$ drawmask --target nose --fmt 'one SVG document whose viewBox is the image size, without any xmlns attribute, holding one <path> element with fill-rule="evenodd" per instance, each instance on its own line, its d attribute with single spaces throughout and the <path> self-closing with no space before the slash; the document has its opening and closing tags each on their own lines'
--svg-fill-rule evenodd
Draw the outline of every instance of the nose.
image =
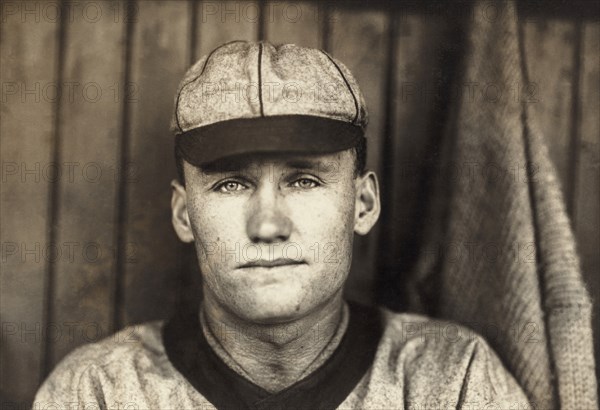
<svg viewBox="0 0 600 410">
<path fill-rule="evenodd" d="M 247 225 L 247 234 L 250 240 L 254 243 L 270 243 L 283 242 L 289 239 L 292 231 L 292 223 L 286 214 L 284 203 L 281 193 L 277 187 L 269 184 L 265 184 L 254 192 L 250 200 L 252 201 L 249 211 L 249 215 Z"/>
</svg>

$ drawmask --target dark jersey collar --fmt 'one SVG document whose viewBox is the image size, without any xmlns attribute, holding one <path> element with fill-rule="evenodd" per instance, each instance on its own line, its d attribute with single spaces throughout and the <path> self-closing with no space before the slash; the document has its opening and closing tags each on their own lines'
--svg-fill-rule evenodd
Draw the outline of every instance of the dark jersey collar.
<svg viewBox="0 0 600 410">
<path fill-rule="evenodd" d="M 188 309 L 179 313 L 166 323 L 162 331 L 163 341 L 168 358 L 174 366 L 198 392 L 219 409 L 253 409 L 257 410 L 276 409 L 333 409 L 338 407 L 352 391 L 371 366 L 382 334 L 382 328 L 378 310 L 349 302 L 350 312 L 347 330 L 336 350 L 322 366 L 298 382 L 275 394 L 269 392 L 241 376 L 225 364 L 212 349 L 206 340 L 201 328 L 197 309 Z"/>
</svg>

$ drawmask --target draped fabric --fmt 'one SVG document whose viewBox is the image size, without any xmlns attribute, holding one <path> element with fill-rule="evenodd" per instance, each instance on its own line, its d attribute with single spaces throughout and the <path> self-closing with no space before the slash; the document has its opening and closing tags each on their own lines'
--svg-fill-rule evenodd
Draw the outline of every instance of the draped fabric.
<svg viewBox="0 0 600 410">
<path fill-rule="evenodd" d="M 529 92 L 521 27 L 514 3 L 495 3 L 498 12 L 492 16 L 486 8 L 490 3 L 476 2 L 467 26 L 464 55 L 456 89 L 462 90 L 459 97 L 452 99 L 442 148 L 441 161 L 432 193 L 422 254 L 408 280 L 411 309 L 463 323 L 482 332 L 538 408 L 597 409 L 597 391 L 594 367 L 591 322 L 591 303 L 583 283 L 572 231 L 557 178 L 531 108 L 536 101 Z"/>
</svg>

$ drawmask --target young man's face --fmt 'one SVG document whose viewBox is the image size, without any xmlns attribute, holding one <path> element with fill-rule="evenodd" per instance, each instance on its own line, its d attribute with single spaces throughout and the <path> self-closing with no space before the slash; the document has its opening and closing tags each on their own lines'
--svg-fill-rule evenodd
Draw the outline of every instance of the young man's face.
<svg viewBox="0 0 600 410">
<path fill-rule="evenodd" d="M 184 164 L 186 188 L 174 182 L 173 208 L 175 229 L 183 241 L 194 241 L 204 282 L 205 297 L 242 319 L 257 322 L 279 322 L 301 317 L 339 294 L 347 277 L 351 265 L 353 233 L 367 234 L 379 215 L 378 187 L 374 174 L 354 175 L 354 151 L 348 150 L 328 155 L 288 156 L 281 155 L 255 156 L 219 164 L 211 169 Z"/>
</svg>

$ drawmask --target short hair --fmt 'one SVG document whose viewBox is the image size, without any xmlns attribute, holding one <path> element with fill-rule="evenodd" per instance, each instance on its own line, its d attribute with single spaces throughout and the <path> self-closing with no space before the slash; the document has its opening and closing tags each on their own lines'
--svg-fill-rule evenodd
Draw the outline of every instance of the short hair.
<svg viewBox="0 0 600 410">
<path fill-rule="evenodd" d="M 351 149 L 354 151 L 354 176 L 356 177 L 364 174 L 366 168 L 367 146 L 366 142 L 366 138 L 361 138 L 358 144 Z M 175 158 L 178 180 L 185 187 L 185 179 L 183 161 L 183 157 L 177 145 L 175 147 Z"/>
</svg>

